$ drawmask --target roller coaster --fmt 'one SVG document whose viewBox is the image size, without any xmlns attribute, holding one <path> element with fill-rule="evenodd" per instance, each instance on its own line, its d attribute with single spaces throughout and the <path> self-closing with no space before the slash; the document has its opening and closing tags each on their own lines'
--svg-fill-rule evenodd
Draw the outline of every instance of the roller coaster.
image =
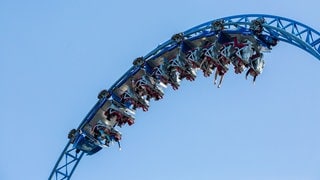
<svg viewBox="0 0 320 180">
<path fill-rule="evenodd" d="M 133 66 L 108 89 L 99 92 L 97 102 L 82 121 L 77 129 L 72 129 L 68 135 L 69 140 L 57 161 L 48 179 L 53 180 L 70 179 L 84 154 L 92 155 L 114 142 L 121 148 L 120 142 L 122 135 L 116 127 L 130 126 L 134 124 L 136 109 L 148 110 L 151 100 L 157 101 L 163 98 L 165 88 L 170 86 L 175 90 L 179 89 L 180 82 L 185 79 L 191 81 L 195 80 L 198 69 L 206 77 L 213 75 L 215 85 L 220 88 L 222 84 L 224 75 L 233 67 L 233 71 L 237 74 L 245 73 L 245 77 L 251 76 L 254 83 L 265 67 L 264 54 L 269 52 L 282 41 L 300 48 L 320 60 L 320 33 L 312 28 L 291 19 L 277 16 L 261 14 L 246 14 L 220 18 L 196 26 L 184 32 L 175 34 L 167 41 L 157 47 L 145 56 L 136 58 L 133 62 Z"/>
</svg>

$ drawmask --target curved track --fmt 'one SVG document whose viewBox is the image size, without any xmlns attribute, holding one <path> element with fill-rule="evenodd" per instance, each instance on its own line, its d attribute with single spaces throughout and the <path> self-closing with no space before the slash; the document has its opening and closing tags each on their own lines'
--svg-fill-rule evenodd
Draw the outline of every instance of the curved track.
<svg viewBox="0 0 320 180">
<path fill-rule="evenodd" d="M 116 98 L 112 96 L 113 94 L 120 95 L 126 94 L 118 92 L 128 91 L 128 83 L 133 77 L 137 77 L 142 69 L 158 81 L 152 85 L 164 84 L 171 85 L 174 89 L 178 89 L 179 85 L 177 81 L 170 79 L 164 80 L 154 74 L 157 67 L 159 71 L 163 65 L 167 63 L 175 63 L 168 58 L 174 55 L 178 59 L 177 63 L 181 63 L 180 55 L 184 55 L 184 64 L 189 66 L 176 66 L 171 64 L 173 68 L 179 75 L 179 80 L 183 79 L 194 80 L 195 74 L 189 69 L 201 69 L 205 76 L 209 76 L 215 69 L 216 77 L 220 75 L 220 81 L 218 87 L 220 87 L 224 73 L 228 71 L 228 65 L 233 64 L 236 73 L 239 74 L 245 69 L 249 69 L 246 76 L 251 75 L 255 77 L 261 73 L 262 69 L 258 71 L 252 62 L 256 55 L 260 61 L 263 52 L 271 51 L 272 47 L 279 41 L 285 42 L 296 46 L 312 55 L 320 61 L 320 33 L 312 28 L 301 23 L 287 18 L 269 15 L 259 14 L 249 14 L 245 15 L 239 15 L 221 18 L 198 25 L 182 33 L 174 35 L 171 39 L 160 45 L 143 57 L 138 58 L 134 61 L 134 65 L 108 89 L 99 94 L 99 100 L 90 111 L 78 127 L 77 132 L 84 130 L 89 123 L 103 116 L 98 114 L 104 109 L 110 98 L 116 101 Z M 68 135 L 70 139 L 57 161 L 48 179 L 70 179 L 73 173 L 84 154 L 92 154 L 100 150 L 100 148 L 95 151 L 87 152 L 76 146 L 77 142 L 74 139 L 75 134 Z M 210 51 L 210 48 L 218 49 L 216 54 L 218 58 L 223 64 L 208 63 L 203 59 L 214 59 L 214 50 Z M 241 48 L 249 46 L 254 52 L 249 53 L 251 58 L 245 58 L 245 51 L 241 51 Z M 233 55 L 225 55 L 232 50 L 226 51 L 229 47 L 234 48 L 232 54 L 238 54 L 240 59 Z M 133 107 L 135 108 L 142 108 L 146 112 L 149 104 Z M 161 97 L 150 96 L 156 100 L 163 98 Z M 113 126 L 120 125 L 117 121 Z M 188 47 L 186 51 L 182 46 Z M 167 70 L 171 65 L 166 65 Z M 225 72 L 221 68 L 226 67 Z M 225 42 L 226 36 L 229 40 Z M 119 143 L 119 138 L 115 140 Z M 186 59 L 191 62 L 185 62 Z M 145 75 L 139 75 L 140 78 Z M 124 122 L 130 125 L 132 123 Z M 133 102 L 130 106 L 132 109 Z M 241 66 L 238 62 L 242 62 Z"/>
</svg>

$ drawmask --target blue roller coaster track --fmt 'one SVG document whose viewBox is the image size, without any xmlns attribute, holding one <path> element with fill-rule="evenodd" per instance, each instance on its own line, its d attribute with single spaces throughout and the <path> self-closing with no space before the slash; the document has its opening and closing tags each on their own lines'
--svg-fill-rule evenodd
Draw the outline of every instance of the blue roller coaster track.
<svg viewBox="0 0 320 180">
<path fill-rule="evenodd" d="M 186 40 L 191 40 L 198 39 L 209 36 L 213 36 L 210 33 L 214 27 L 215 22 L 223 22 L 223 29 L 227 32 L 235 32 L 239 27 L 243 31 L 236 31 L 239 35 L 244 36 L 249 32 L 254 32 L 253 23 L 258 20 L 258 26 L 260 21 L 261 34 L 275 38 L 277 41 L 289 43 L 309 53 L 319 60 L 320 60 L 320 33 L 312 28 L 294 20 L 282 17 L 262 14 L 247 14 L 243 15 L 238 15 L 221 18 L 201 24 L 181 33 Z M 51 180 L 58 180 L 70 179 L 80 161 L 84 154 L 91 154 L 75 147 L 75 142 L 71 139 L 67 144 L 57 161 L 48 179 Z M 110 87 L 106 92 L 108 95 L 99 98 L 99 100 L 93 107 L 75 131 L 79 131 L 83 128 L 85 123 L 91 120 L 99 110 L 107 102 L 110 95 L 114 92 L 132 76 L 137 72 L 137 65 L 134 64 L 131 68 Z M 170 51 L 178 45 L 174 38 L 172 38 L 160 45 L 143 57 L 144 63 L 152 60 Z"/>
</svg>

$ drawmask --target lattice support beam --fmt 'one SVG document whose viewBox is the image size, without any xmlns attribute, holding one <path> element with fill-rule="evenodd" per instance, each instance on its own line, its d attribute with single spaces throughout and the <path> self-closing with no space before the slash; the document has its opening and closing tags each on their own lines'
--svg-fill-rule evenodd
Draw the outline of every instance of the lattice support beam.
<svg viewBox="0 0 320 180">
<path fill-rule="evenodd" d="M 75 148 L 72 147 L 71 143 L 68 143 L 65 148 L 63 152 L 60 156 L 53 170 L 48 179 L 51 180 L 69 180 L 77 166 L 84 154 L 83 152 L 77 152 Z"/>
</svg>

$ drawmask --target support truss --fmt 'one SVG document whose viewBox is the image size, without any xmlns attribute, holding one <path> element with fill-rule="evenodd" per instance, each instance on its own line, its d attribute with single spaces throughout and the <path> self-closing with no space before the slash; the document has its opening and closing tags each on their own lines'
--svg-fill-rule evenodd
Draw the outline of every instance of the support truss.
<svg viewBox="0 0 320 180">
<path fill-rule="evenodd" d="M 77 166 L 84 154 L 83 152 L 79 152 L 77 153 L 75 148 L 73 148 L 70 142 L 66 145 L 66 146 L 63 152 L 60 156 L 55 166 L 48 179 L 51 180 L 69 180 Z"/>
</svg>

